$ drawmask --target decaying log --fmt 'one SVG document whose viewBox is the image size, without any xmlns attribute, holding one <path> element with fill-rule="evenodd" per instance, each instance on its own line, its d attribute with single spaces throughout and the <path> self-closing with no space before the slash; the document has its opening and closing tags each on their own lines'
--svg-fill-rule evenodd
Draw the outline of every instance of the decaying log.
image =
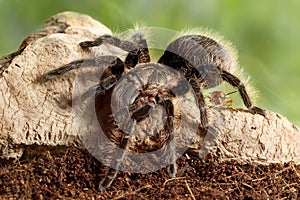
<svg viewBox="0 0 300 200">
<path fill-rule="evenodd" d="M 43 81 L 41 77 L 45 73 L 72 61 L 89 57 L 96 54 L 105 54 L 108 50 L 104 47 L 95 48 L 89 52 L 82 49 L 78 44 L 82 41 L 94 39 L 104 34 L 111 34 L 110 30 L 100 23 L 85 15 L 71 12 L 64 12 L 51 17 L 44 28 L 28 37 L 23 43 L 18 51 L 8 56 L 0 57 L 0 64 L 0 157 L 16 159 L 21 157 L 26 147 L 34 145 L 41 146 L 83 146 L 79 136 L 85 127 L 74 126 L 75 113 L 72 107 L 72 99 L 74 92 L 74 87 L 77 71 L 71 71 L 65 76 L 49 81 Z M 222 160 L 237 160 L 241 162 L 259 163 L 263 164 L 293 161 L 300 164 L 300 130 L 281 115 L 268 111 L 266 117 L 252 114 L 246 110 L 240 109 L 217 108 L 208 108 L 209 124 L 217 130 L 213 136 L 209 134 L 203 138 L 196 138 L 190 146 L 189 152 L 202 156 L 209 152 L 217 156 Z"/>
</svg>

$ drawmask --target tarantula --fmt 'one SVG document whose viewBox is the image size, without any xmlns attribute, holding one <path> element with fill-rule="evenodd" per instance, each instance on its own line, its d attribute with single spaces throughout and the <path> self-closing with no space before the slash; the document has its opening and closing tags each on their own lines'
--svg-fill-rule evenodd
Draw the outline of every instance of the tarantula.
<svg viewBox="0 0 300 200">
<path fill-rule="evenodd" d="M 164 51 L 157 63 L 151 62 L 147 41 L 144 34 L 140 32 L 136 32 L 129 40 L 121 39 L 112 35 L 104 35 L 93 41 L 85 41 L 78 44 L 84 49 L 87 49 L 104 44 L 112 45 L 128 52 L 126 58 L 123 60 L 117 56 L 105 55 L 94 58 L 83 59 L 74 61 L 44 74 L 45 79 L 51 79 L 63 74 L 71 70 L 91 66 L 102 67 L 106 68 L 98 83 L 83 94 L 83 100 L 95 95 L 96 102 L 101 111 L 100 115 L 104 113 L 112 114 L 110 106 L 112 92 L 115 88 L 119 80 L 126 75 L 128 75 L 128 82 L 138 81 L 139 77 L 129 74 L 137 69 L 144 70 L 147 76 L 163 80 L 163 75 L 158 73 L 157 70 L 164 70 L 166 66 L 178 71 L 181 76 L 185 78 L 189 84 L 188 86 L 185 81 L 179 80 L 165 81 L 163 85 L 172 82 L 169 89 L 163 88 L 154 84 L 143 85 L 135 95 L 131 99 L 119 100 L 129 102 L 127 105 L 126 116 L 131 119 L 134 123 L 141 123 L 147 119 L 156 105 L 162 106 L 166 112 L 166 121 L 162 131 L 157 131 L 155 135 L 147 136 L 147 139 L 143 139 L 136 141 L 135 148 L 131 151 L 141 152 L 153 151 L 162 147 L 169 142 L 173 137 L 170 131 L 175 126 L 172 121 L 179 115 L 172 100 L 177 95 L 183 95 L 189 91 L 191 87 L 196 95 L 200 113 L 200 129 L 205 133 L 209 128 L 205 101 L 202 90 L 215 87 L 219 85 L 224 81 L 237 88 L 246 107 L 254 114 L 266 115 L 263 109 L 253 106 L 244 85 L 237 77 L 230 73 L 233 67 L 231 54 L 224 46 L 213 39 L 206 36 L 195 34 L 189 34 L 181 36 L 171 42 Z M 125 150 L 129 140 L 128 136 L 132 131 L 133 124 L 127 121 L 123 122 L 116 118 L 115 120 L 105 131 L 109 139 L 113 141 Z M 112 183 L 117 174 L 118 168 L 109 170 L 106 176 L 100 183 L 99 190 L 103 191 Z M 176 172 L 176 159 L 169 167 L 169 172 L 171 176 L 175 176 Z M 109 123 L 102 119 L 102 124 Z M 122 154 L 118 160 L 122 160 L 123 156 Z"/>
</svg>

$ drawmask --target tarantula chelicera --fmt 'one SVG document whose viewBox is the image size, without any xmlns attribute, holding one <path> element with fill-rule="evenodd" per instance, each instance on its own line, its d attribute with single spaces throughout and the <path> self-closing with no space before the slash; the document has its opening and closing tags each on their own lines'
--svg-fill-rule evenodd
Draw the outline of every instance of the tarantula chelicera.
<svg viewBox="0 0 300 200">
<path fill-rule="evenodd" d="M 233 66 L 232 58 L 230 52 L 226 49 L 224 45 L 209 37 L 197 34 L 185 34 L 178 37 L 167 46 L 157 63 L 151 62 L 147 41 L 144 34 L 138 31 L 131 35 L 131 39 L 121 39 L 112 35 L 104 35 L 93 41 L 84 41 L 79 44 L 83 49 L 87 49 L 104 44 L 112 45 L 128 52 L 125 59 L 123 60 L 117 56 L 108 55 L 104 55 L 92 58 L 77 60 L 49 72 L 43 76 L 47 79 L 51 79 L 74 69 L 92 66 L 100 67 L 104 67 L 105 69 L 97 84 L 86 91 L 83 95 L 84 100 L 94 95 L 99 112 L 98 116 L 100 124 L 106 127 L 104 131 L 109 139 L 121 148 L 126 150 L 129 140 L 130 134 L 135 131 L 134 124 L 143 123 L 144 126 L 153 126 L 153 120 L 147 121 L 149 117 L 155 118 L 153 112 L 158 104 L 164 111 L 166 116 L 160 131 L 158 128 L 149 129 L 150 134 L 143 138 L 136 139 L 132 149 L 130 151 L 139 153 L 154 151 L 161 148 L 173 139 L 172 131 L 176 125 L 176 120 L 180 119 L 180 114 L 177 110 L 173 100 L 177 96 L 183 95 L 192 89 L 195 95 L 200 115 L 200 129 L 204 134 L 209 128 L 207 114 L 204 96 L 201 90 L 215 87 L 219 85 L 224 81 L 237 88 L 246 107 L 254 114 L 266 115 L 263 109 L 253 106 L 243 83 L 236 76 L 231 73 Z M 126 108 L 119 110 L 112 120 L 105 119 L 100 115 L 112 116 L 113 103 L 112 98 L 113 90 L 120 91 L 117 82 L 126 76 L 125 84 L 120 88 L 127 91 L 120 94 L 119 99 L 114 102 L 124 102 Z M 118 167 L 114 169 L 110 169 L 107 174 L 100 183 L 99 190 L 104 190 L 112 183 L 117 173 Z M 176 160 L 173 159 L 168 169 L 171 176 L 175 176 L 176 172 Z M 165 68 L 170 68 L 177 72 L 181 76 L 175 76 L 177 80 L 173 80 L 164 74 L 173 73 Z M 117 162 L 121 161 L 124 155 L 120 155 Z M 146 84 L 143 84 L 141 79 L 147 79 Z M 135 88 L 135 84 L 141 84 L 140 88 Z M 161 83 L 154 83 L 161 80 Z M 170 85 L 167 87 L 162 87 L 165 85 Z M 115 164 L 119 166 L 120 163 Z"/>
</svg>

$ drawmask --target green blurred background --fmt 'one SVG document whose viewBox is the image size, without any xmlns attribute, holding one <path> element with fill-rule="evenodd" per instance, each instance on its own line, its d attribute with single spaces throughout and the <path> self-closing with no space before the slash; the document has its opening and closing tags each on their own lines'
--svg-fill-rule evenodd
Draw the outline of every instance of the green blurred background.
<svg viewBox="0 0 300 200">
<path fill-rule="evenodd" d="M 299 115 L 300 109 L 299 98 L 300 76 L 300 0 L 254 0 L 248 1 L 244 0 L 173 0 L 169 1 L 159 0 L 88 0 L 53 0 L 49 1 L 33 0 L 0 0 L 0 55 L 4 55 L 16 50 L 24 38 L 42 26 L 45 20 L 58 12 L 69 10 L 86 13 L 103 23 L 113 30 L 125 30 L 132 27 L 132 23 L 140 23 L 155 27 L 162 27 L 177 30 L 188 27 L 197 27 L 202 26 L 210 28 L 220 33 L 235 44 L 239 52 L 239 62 L 260 92 L 260 97 L 258 103 L 261 107 L 281 113 L 294 123 L 300 126 L 300 119 Z"/>
</svg>

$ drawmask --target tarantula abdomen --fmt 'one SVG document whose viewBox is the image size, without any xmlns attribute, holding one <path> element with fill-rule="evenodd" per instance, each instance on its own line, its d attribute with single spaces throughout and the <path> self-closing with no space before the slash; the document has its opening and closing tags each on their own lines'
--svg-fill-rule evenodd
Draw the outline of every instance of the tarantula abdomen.
<svg viewBox="0 0 300 200">
<path fill-rule="evenodd" d="M 232 62 L 230 54 L 226 48 L 212 39 L 201 35 L 187 35 L 179 38 L 170 43 L 163 54 L 158 62 L 161 63 L 166 64 L 171 67 L 180 71 L 185 77 L 190 78 L 197 80 L 198 84 L 201 85 L 201 88 L 212 88 L 217 86 L 223 81 L 221 76 L 220 69 L 230 71 L 230 67 L 232 66 Z"/>
</svg>

